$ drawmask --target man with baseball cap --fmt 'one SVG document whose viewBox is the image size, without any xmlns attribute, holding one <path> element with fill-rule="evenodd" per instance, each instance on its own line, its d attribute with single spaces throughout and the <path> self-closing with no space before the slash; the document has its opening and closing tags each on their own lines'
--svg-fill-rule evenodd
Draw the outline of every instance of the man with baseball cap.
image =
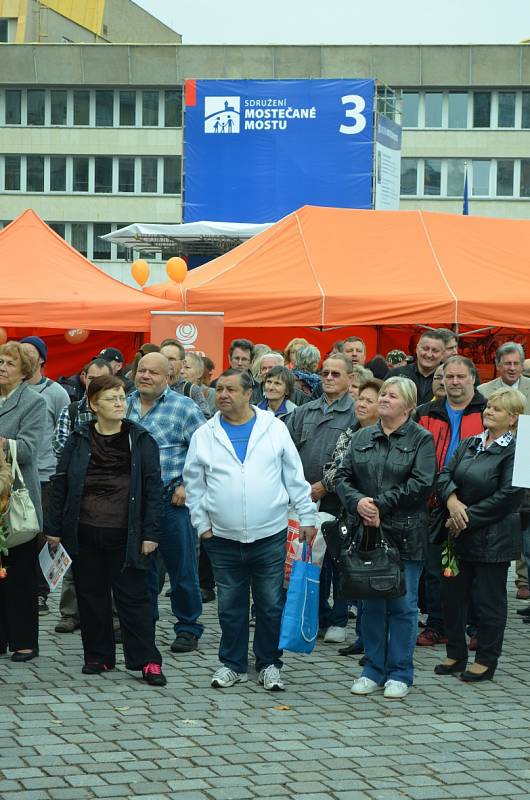
<svg viewBox="0 0 530 800">
<path fill-rule="evenodd" d="M 123 354 L 119 349 L 111 347 L 102 349 L 97 357 L 106 361 L 109 363 L 112 374 L 117 376 L 124 382 L 126 395 L 135 389 L 135 387 L 133 382 L 127 378 L 124 372 L 125 360 Z"/>
</svg>

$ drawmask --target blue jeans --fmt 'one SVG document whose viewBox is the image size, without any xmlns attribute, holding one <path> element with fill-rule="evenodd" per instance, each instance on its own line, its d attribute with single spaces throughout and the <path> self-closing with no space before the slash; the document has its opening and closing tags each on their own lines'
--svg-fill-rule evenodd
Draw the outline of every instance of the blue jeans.
<svg viewBox="0 0 530 800">
<path fill-rule="evenodd" d="M 367 662 L 361 675 L 383 685 L 389 678 L 412 686 L 414 673 L 413 664 L 413 656 L 417 635 L 418 601 L 418 585 L 424 562 L 407 560 L 404 563 L 406 594 L 399 598 L 388 600 L 363 600 L 362 625 L 362 632 Z"/>
<path fill-rule="evenodd" d="M 338 570 L 334 565 L 328 552 L 326 551 L 322 565 L 320 581 L 319 612 L 320 627 L 325 629 L 331 626 L 338 627 L 346 627 L 348 618 L 348 600 L 337 598 L 338 588 Z M 333 606 L 330 606 L 329 600 L 332 584 L 333 586 Z"/>
<path fill-rule="evenodd" d="M 219 659 L 222 664 L 239 673 L 246 673 L 248 669 L 249 622 L 250 588 L 252 592 L 256 617 L 253 647 L 258 671 L 272 664 L 280 668 L 282 651 L 278 649 L 281 619 L 284 605 L 283 578 L 287 531 L 283 530 L 275 535 L 246 544 L 234 540 L 217 537 L 202 540 L 213 568 L 218 594 L 218 614 L 222 634 L 219 649 Z"/>
<path fill-rule="evenodd" d="M 159 550 L 167 571 L 171 588 L 171 610 L 176 619 L 174 627 L 175 633 L 188 632 L 200 638 L 204 627 L 197 621 L 202 612 L 202 600 L 199 585 L 197 555 L 197 536 L 191 524 L 188 507 L 171 505 L 171 492 L 165 492 L 164 496 L 159 545 Z M 152 564 L 147 576 L 147 588 L 152 599 L 154 618 L 158 620 L 158 607 L 159 577 L 155 559 L 152 559 Z"/>
</svg>

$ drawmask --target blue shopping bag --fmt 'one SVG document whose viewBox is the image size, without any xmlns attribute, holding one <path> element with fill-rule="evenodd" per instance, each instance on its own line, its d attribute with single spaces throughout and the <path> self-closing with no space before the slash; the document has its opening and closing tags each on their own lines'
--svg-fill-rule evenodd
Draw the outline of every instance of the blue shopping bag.
<svg viewBox="0 0 530 800">
<path fill-rule="evenodd" d="M 311 556 L 311 550 L 304 542 L 301 560 L 295 561 L 293 565 L 281 624 L 279 648 L 297 653 L 312 653 L 317 639 L 319 625 L 319 605 L 320 567 L 312 563 Z"/>
</svg>

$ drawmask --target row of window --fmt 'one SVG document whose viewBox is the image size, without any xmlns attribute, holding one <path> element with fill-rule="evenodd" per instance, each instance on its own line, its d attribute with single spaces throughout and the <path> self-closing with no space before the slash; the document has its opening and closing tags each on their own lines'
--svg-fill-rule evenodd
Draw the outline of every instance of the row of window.
<svg viewBox="0 0 530 800">
<path fill-rule="evenodd" d="M 182 88 L 171 90 L 146 89 L 142 90 L 82 89 L 7 89 L 0 91 L 0 125 L 45 126 L 130 127 L 182 127 Z"/>
<path fill-rule="evenodd" d="M 55 156 L 33 155 L 6 155 L 0 158 L 0 191 L 17 191 L 31 193 L 90 193 L 113 194 L 127 193 L 144 194 L 181 194 L 181 156 L 158 157 L 112 156 Z"/>
<path fill-rule="evenodd" d="M 463 194 L 466 166 L 467 164 L 468 192 L 472 197 L 503 197 L 526 198 L 530 197 L 530 159 L 508 159 L 478 160 L 422 158 L 403 158 L 401 162 L 401 196 L 434 196 L 462 198 Z"/>
<path fill-rule="evenodd" d="M 402 91 L 402 126 L 406 128 L 437 128 L 460 129 L 475 128 L 526 129 L 530 128 L 530 91 Z"/>
</svg>

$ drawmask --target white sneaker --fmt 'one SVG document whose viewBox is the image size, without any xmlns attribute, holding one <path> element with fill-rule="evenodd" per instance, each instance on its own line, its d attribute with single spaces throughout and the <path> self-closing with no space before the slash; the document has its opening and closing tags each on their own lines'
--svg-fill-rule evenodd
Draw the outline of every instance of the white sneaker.
<svg viewBox="0 0 530 800">
<path fill-rule="evenodd" d="M 281 679 L 281 672 L 275 665 L 270 665 L 260 671 L 258 678 L 260 684 L 262 684 L 265 689 L 269 691 L 284 691 L 285 686 Z"/>
<path fill-rule="evenodd" d="M 351 689 L 351 693 L 358 695 L 368 695 L 383 688 L 376 682 L 366 677 L 360 677 L 353 682 Z"/>
<path fill-rule="evenodd" d="M 409 691 L 409 687 L 406 683 L 390 679 L 386 681 L 384 688 L 384 697 L 390 699 L 403 699 L 407 695 Z"/>
<path fill-rule="evenodd" d="M 346 627 L 331 626 L 327 628 L 324 637 L 324 643 L 341 643 L 345 642 L 346 636 Z"/>
<path fill-rule="evenodd" d="M 225 666 L 222 666 L 215 671 L 211 681 L 211 686 L 215 688 L 228 688 L 239 682 L 246 682 L 248 679 L 248 673 L 238 673 Z"/>
</svg>

